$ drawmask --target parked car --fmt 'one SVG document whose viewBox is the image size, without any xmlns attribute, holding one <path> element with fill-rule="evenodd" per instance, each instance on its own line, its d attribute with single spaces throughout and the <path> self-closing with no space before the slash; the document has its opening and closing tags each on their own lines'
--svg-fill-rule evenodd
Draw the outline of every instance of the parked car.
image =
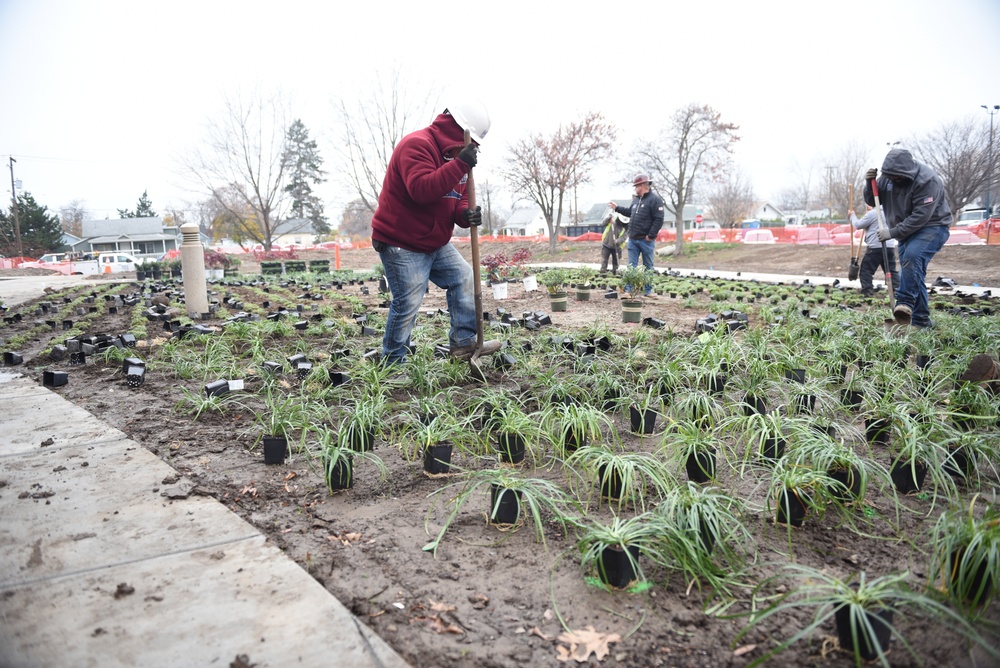
<svg viewBox="0 0 1000 668">
<path fill-rule="evenodd" d="M 722 241 L 721 231 L 718 229 L 698 229 L 685 232 L 685 241 L 692 242 L 721 243 Z"/>
<path fill-rule="evenodd" d="M 744 232 L 742 242 L 746 244 L 775 244 L 776 242 L 774 235 L 770 229 L 749 229 Z"/>
<path fill-rule="evenodd" d="M 985 245 L 986 241 L 967 229 L 960 229 L 952 228 L 948 239 L 945 245 Z"/>
<path fill-rule="evenodd" d="M 955 227 L 964 227 L 976 225 L 987 219 L 987 213 L 985 208 L 980 209 L 973 209 L 965 211 L 959 214 L 958 218 L 954 224 Z"/>
<path fill-rule="evenodd" d="M 829 232 L 824 228 L 820 227 L 811 227 L 807 228 L 800 228 L 795 231 L 793 243 L 800 245 L 830 245 L 832 242 Z"/>
</svg>

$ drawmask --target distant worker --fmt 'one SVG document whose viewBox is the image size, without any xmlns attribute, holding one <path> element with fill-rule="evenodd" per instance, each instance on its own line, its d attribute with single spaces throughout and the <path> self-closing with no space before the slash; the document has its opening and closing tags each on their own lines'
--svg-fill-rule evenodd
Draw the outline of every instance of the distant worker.
<svg viewBox="0 0 1000 668">
<path fill-rule="evenodd" d="M 404 136 L 391 154 L 372 224 L 372 243 L 380 258 L 391 295 L 382 346 L 383 360 L 386 364 L 403 363 L 411 343 L 411 336 L 429 281 L 445 290 L 450 320 L 449 344 L 451 357 L 467 360 L 474 354 L 478 333 L 472 268 L 450 242 L 456 224 L 465 229 L 482 223 L 481 207 L 470 208 L 466 191 L 468 175 L 477 162 L 478 147 L 490 128 L 489 114 L 481 103 L 470 100 L 444 110 L 429 126 Z M 485 341 L 481 350 L 482 355 L 492 355 L 502 347 L 500 341 Z M 472 143 L 465 147 L 463 133 L 469 131 Z"/>
<path fill-rule="evenodd" d="M 602 257 L 600 273 L 606 275 L 609 258 L 612 263 L 612 273 L 617 274 L 619 266 L 619 258 L 626 241 L 627 226 L 622 220 L 621 216 L 610 210 L 605 218 L 605 227 L 602 237 Z"/>
<path fill-rule="evenodd" d="M 628 261 L 630 266 L 637 266 L 641 254 L 644 266 L 651 271 L 654 267 L 654 251 L 656 238 L 663 224 L 665 207 L 662 199 L 651 189 L 651 180 L 648 174 L 640 173 L 633 180 L 635 194 L 629 208 L 620 207 L 612 200 L 609 205 L 615 213 L 628 216 L 630 220 L 627 231 L 628 241 Z M 644 286 L 645 297 L 653 293 L 651 283 Z"/>
<path fill-rule="evenodd" d="M 880 241 L 897 240 L 901 266 L 893 315 L 898 324 L 919 327 L 932 327 L 925 281 L 928 264 L 949 238 L 951 215 L 942 180 L 931 167 L 915 161 L 909 151 L 902 149 L 891 149 L 882 163 L 882 174 L 876 181 L 888 228 L 879 228 L 878 237 Z M 877 178 L 877 168 L 870 168 L 866 174 L 864 197 L 867 204 L 875 206 L 871 181 Z"/>
<path fill-rule="evenodd" d="M 853 209 L 849 210 L 849 219 L 854 229 L 864 230 L 864 242 L 867 246 L 867 250 L 861 262 L 859 277 L 863 296 L 870 297 L 874 295 L 873 278 L 876 270 L 880 267 L 893 282 L 886 287 L 895 291 L 899 281 L 896 268 L 896 253 L 897 241 L 891 238 L 886 241 L 885 256 L 883 256 L 881 243 L 878 237 L 878 213 L 874 207 L 868 206 L 868 212 L 858 220 Z M 888 266 L 884 266 L 884 259 L 888 260 Z"/>
</svg>

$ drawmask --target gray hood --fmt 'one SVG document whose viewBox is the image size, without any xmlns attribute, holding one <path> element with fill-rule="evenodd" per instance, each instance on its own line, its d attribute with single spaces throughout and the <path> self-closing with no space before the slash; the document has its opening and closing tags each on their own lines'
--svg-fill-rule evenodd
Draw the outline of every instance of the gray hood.
<svg viewBox="0 0 1000 668">
<path fill-rule="evenodd" d="M 916 179 L 919 169 L 910 152 L 904 149 L 893 149 L 888 152 L 882 164 L 882 171 L 884 175 L 891 177 L 904 177 L 912 180 Z"/>
</svg>

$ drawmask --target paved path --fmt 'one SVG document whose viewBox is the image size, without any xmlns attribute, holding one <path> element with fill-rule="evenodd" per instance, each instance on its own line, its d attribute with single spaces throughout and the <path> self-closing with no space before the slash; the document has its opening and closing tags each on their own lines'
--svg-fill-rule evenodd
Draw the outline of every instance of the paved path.
<svg viewBox="0 0 1000 668">
<path fill-rule="evenodd" d="M 0 664 L 3 668 L 136 667 L 230 666 L 241 655 L 258 668 L 298 666 L 405 667 L 406 663 L 330 593 L 250 525 L 212 498 L 186 494 L 191 486 L 174 469 L 121 432 L 52 391 L 8 369 L 0 369 L 0 553 Z M 0 280 L 0 301 L 11 306 L 42 295 L 44 286 L 59 288 L 85 281 L 77 277 L 28 277 Z"/>
</svg>

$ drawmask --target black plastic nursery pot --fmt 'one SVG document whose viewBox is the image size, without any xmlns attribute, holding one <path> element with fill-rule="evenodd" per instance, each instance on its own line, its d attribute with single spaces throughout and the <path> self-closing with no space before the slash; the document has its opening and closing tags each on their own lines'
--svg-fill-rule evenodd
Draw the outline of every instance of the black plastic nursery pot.
<svg viewBox="0 0 1000 668">
<path fill-rule="evenodd" d="M 502 463 L 518 464 L 522 462 L 526 453 L 526 447 L 524 438 L 520 434 L 503 432 L 498 435 L 498 449 Z"/>
<path fill-rule="evenodd" d="M 831 469 L 827 472 L 827 476 L 841 484 L 837 485 L 830 485 L 830 492 L 832 497 L 846 503 L 853 502 L 859 500 L 861 492 L 861 475 L 855 467 L 850 468 L 835 468 Z"/>
<path fill-rule="evenodd" d="M 946 576 L 946 584 L 951 595 L 972 605 L 977 607 L 988 602 L 992 597 L 995 587 L 994 576 L 990 573 L 988 558 L 984 557 L 978 560 L 978 565 L 975 565 L 975 559 L 970 557 L 970 563 L 966 565 L 966 574 L 960 578 L 960 567 L 966 556 L 966 546 L 955 551 L 951 554 Z"/>
<path fill-rule="evenodd" d="M 623 483 L 620 471 L 617 469 L 603 464 L 598 467 L 598 483 L 601 497 L 613 500 L 617 500 L 621 499 L 623 491 Z"/>
<path fill-rule="evenodd" d="M 358 452 L 364 452 L 373 450 L 374 440 L 374 430 L 362 430 L 360 431 L 355 431 L 351 436 L 349 444 L 350 448 Z"/>
<path fill-rule="evenodd" d="M 871 444 L 887 445 L 889 443 L 891 431 L 891 421 L 887 418 L 872 418 L 874 419 L 865 418 L 865 433 L 867 441 Z"/>
<path fill-rule="evenodd" d="M 744 413 L 745 415 L 760 414 L 765 414 L 767 411 L 767 405 L 764 398 L 748 393 L 747 393 L 743 399 Z"/>
<path fill-rule="evenodd" d="M 807 514 L 807 509 L 797 493 L 793 490 L 780 490 L 776 497 L 776 522 L 779 524 L 786 524 L 795 527 L 801 527 Z"/>
<path fill-rule="evenodd" d="M 450 473 L 450 464 L 453 448 L 453 444 L 449 443 L 441 443 L 425 447 L 424 454 L 423 471 L 434 475 Z"/>
<path fill-rule="evenodd" d="M 641 410 L 637 407 L 633 405 L 629 408 L 631 432 L 640 435 L 648 435 L 654 432 L 657 415 L 656 411 L 652 409 L 647 409 Z"/>
<path fill-rule="evenodd" d="M 715 475 L 716 453 L 715 447 L 707 450 L 697 450 L 690 453 L 685 464 L 686 472 L 688 477 L 692 482 L 701 483 L 707 483 L 714 479 Z"/>
<path fill-rule="evenodd" d="M 927 466 L 922 462 L 916 462 L 914 463 L 895 460 L 891 466 L 890 471 L 890 477 L 897 491 L 902 494 L 907 494 L 918 492 L 921 488 L 927 473 Z"/>
<path fill-rule="evenodd" d="M 327 485 L 328 489 L 331 493 L 353 487 L 353 471 L 352 458 L 346 453 L 340 456 L 331 466 L 328 459 L 324 458 L 325 481 Z"/>
<path fill-rule="evenodd" d="M 22 363 L 23 359 L 21 354 L 16 352 L 4 352 L 3 355 L 4 365 L 10 366 L 14 365 L 18 365 Z"/>
<path fill-rule="evenodd" d="M 785 369 L 785 378 L 792 381 L 802 384 L 804 384 L 806 379 L 806 373 L 805 369 L 799 368 Z"/>
<path fill-rule="evenodd" d="M 975 454 L 964 445 L 950 449 L 949 455 L 942 463 L 942 468 L 959 482 L 964 482 L 974 474 L 976 462 Z"/>
<path fill-rule="evenodd" d="M 709 377 L 708 382 L 708 386 L 707 388 L 709 393 L 715 396 L 722 396 L 728 379 L 725 374 L 716 374 Z"/>
<path fill-rule="evenodd" d="M 834 616 L 840 647 L 849 652 L 854 652 L 854 639 L 857 638 L 857 654 L 862 660 L 871 661 L 876 659 L 888 650 L 891 637 L 891 627 L 893 616 L 893 609 L 886 609 L 871 611 L 860 611 L 860 615 L 864 615 L 868 623 L 866 624 L 860 619 L 852 619 L 851 610 L 852 606 L 845 604 L 835 610 Z M 874 633 L 874 637 L 870 637 L 868 626 Z"/>
<path fill-rule="evenodd" d="M 620 589 L 624 589 L 637 580 L 636 568 L 640 552 L 638 545 L 628 545 L 627 550 L 615 545 L 603 548 L 598 560 L 598 572 L 601 582 L 609 586 Z"/>
<path fill-rule="evenodd" d="M 774 437 L 768 437 L 763 443 L 760 452 L 762 458 L 771 462 L 776 461 L 784 455 L 787 443 L 786 439 Z"/>
<path fill-rule="evenodd" d="M 43 372 L 43 385 L 47 387 L 57 387 L 65 385 L 68 383 L 68 373 L 63 371 L 51 371 L 47 370 Z"/>
<path fill-rule="evenodd" d="M 505 488 L 493 483 L 491 487 L 489 520 L 492 524 L 505 525 L 516 524 L 520 516 L 521 504 L 521 491 Z"/>
<path fill-rule="evenodd" d="M 283 464 L 288 454 L 288 445 L 287 438 L 283 436 L 263 436 L 264 464 Z"/>
<path fill-rule="evenodd" d="M 860 390 L 847 389 L 841 390 L 841 402 L 845 407 L 857 410 L 862 404 L 863 398 L 863 394 Z"/>
</svg>

